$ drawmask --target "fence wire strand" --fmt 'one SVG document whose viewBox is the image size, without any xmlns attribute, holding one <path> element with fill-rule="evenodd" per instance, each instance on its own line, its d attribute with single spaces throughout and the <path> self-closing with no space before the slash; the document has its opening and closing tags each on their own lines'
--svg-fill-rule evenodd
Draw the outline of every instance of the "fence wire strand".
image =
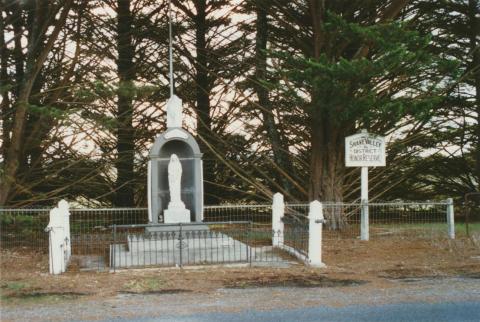
<svg viewBox="0 0 480 322">
<path fill-rule="evenodd" d="M 77 261 L 73 264 L 98 270 L 107 269 L 114 264 L 119 267 L 130 266 L 171 265 L 181 259 L 182 264 L 222 263 L 227 262 L 267 262 L 289 257 L 278 249 L 278 242 L 305 255 L 308 254 L 309 203 L 286 203 L 283 220 L 284 232 L 272 232 L 272 205 L 221 205 L 204 207 L 204 225 L 208 226 L 208 230 L 190 229 L 180 234 L 176 231 L 151 232 L 146 229 L 148 222 L 148 208 L 76 209 L 70 209 L 70 219 L 72 254 Z M 399 237 L 406 238 L 428 238 L 447 237 L 447 202 L 399 202 L 397 203 L 369 203 L 370 238 L 375 239 Z M 48 253 L 48 235 L 44 230 L 49 220 L 49 209 L 0 209 L 0 249 L 26 249 Z M 359 239 L 362 205 L 358 203 L 323 203 L 323 214 L 326 220 L 323 231 L 324 247 L 328 249 L 337 241 L 343 239 Z M 197 250 L 200 246 L 209 250 L 208 254 Z M 235 257 L 245 249 L 246 257 Z M 176 247 L 182 247 L 187 242 L 182 252 L 175 251 Z M 112 226 L 119 230 L 113 233 Z M 155 251 L 146 251 L 150 248 L 154 247 Z"/>
</svg>

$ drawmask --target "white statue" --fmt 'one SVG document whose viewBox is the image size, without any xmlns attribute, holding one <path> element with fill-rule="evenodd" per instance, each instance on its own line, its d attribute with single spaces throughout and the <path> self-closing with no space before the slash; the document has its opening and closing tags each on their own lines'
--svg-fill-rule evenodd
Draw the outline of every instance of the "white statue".
<svg viewBox="0 0 480 322">
<path fill-rule="evenodd" d="M 176 154 L 172 154 L 168 166 L 168 179 L 170 195 L 170 202 L 167 209 L 164 210 L 164 223 L 186 223 L 190 222 L 190 212 L 185 206 L 181 199 L 181 185 L 182 167 L 180 162 Z"/>
<path fill-rule="evenodd" d="M 176 154 L 171 154 L 170 161 L 168 165 L 168 177 L 170 196 L 170 203 L 168 208 L 186 208 L 181 199 L 181 185 L 182 167 L 180 162 Z"/>
<path fill-rule="evenodd" d="M 178 96 L 174 95 L 172 96 L 171 96 L 167 103 L 167 128 L 173 128 L 177 127 L 181 128 L 182 126 L 182 112 L 183 108 L 182 105 L 182 101 Z"/>
</svg>

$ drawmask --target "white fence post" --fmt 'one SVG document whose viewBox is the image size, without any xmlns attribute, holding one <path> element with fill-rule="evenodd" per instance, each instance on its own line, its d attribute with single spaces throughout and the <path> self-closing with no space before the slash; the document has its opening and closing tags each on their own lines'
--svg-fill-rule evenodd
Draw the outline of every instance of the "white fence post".
<svg viewBox="0 0 480 322">
<path fill-rule="evenodd" d="M 368 241 L 369 239 L 369 209 L 368 200 L 364 198 L 361 202 L 361 240 Z"/>
<path fill-rule="evenodd" d="M 53 208 L 50 212 L 50 221 L 45 231 L 49 232 L 49 268 L 50 274 L 60 274 L 66 271 L 66 267 L 71 254 L 70 243 L 69 207 L 67 201 L 63 200 L 59 202 L 58 207 Z"/>
<path fill-rule="evenodd" d="M 58 203 L 58 207 L 60 211 L 63 215 L 64 221 L 65 243 L 65 247 L 66 255 L 65 262 L 68 263 L 70 259 L 71 255 L 71 246 L 70 225 L 70 216 L 69 205 L 67 201 L 63 199 Z"/>
<path fill-rule="evenodd" d="M 150 159 L 147 164 L 147 190 L 148 210 L 148 223 L 153 223 L 152 204 L 152 193 L 151 189 L 152 185 L 152 168 L 151 164 L 152 162 Z"/>
<path fill-rule="evenodd" d="M 310 203 L 309 216 L 309 234 L 308 253 L 309 261 L 311 266 L 320 267 L 325 267 L 325 265 L 322 261 L 322 232 L 324 219 L 322 205 L 320 202 L 316 200 Z"/>
<path fill-rule="evenodd" d="M 282 220 L 284 213 L 285 208 L 283 195 L 280 193 L 275 193 L 273 197 L 272 212 L 272 245 L 275 247 L 282 247 L 284 244 L 284 224 Z"/>
<path fill-rule="evenodd" d="M 447 201 L 447 216 L 448 230 L 448 234 L 450 239 L 455 239 L 455 232 L 454 213 L 454 205 L 453 200 L 452 198 L 448 198 Z"/>
</svg>

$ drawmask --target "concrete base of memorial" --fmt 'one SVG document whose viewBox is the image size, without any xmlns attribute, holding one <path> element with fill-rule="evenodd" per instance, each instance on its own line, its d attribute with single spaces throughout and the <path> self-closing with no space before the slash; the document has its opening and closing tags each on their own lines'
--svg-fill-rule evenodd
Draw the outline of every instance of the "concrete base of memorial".
<svg viewBox="0 0 480 322">
<path fill-rule="evenodd" d="M 223 233 L 205 230 L 201 231 L 182 231 L 181 238 L 178 231 L 166 231 L 147 234 L 132 234 L 128 235 L 126 244 L 115 244 L 110 246 L 110 268 L 115 269 L 153 266 L 184 266 L 214 264 L 241 263 L 259 262 L 270 263 L 281 263 L 286 261 L 270 246 L 252 247 Z"/>
<path fill-rule="evenodd" d="M 222 263 L 247 262 L 251 253 L 251 247 L 222 233 L 207 231 L 209 230 L 197 231 L 183 231 L 181 239 L 178 231 L 166 231 L 154 233 L 150 235 L 136 235 L 132 234 L 127 237 L 127 244 L 117 244 L 111 245 L 110 252 L 111 260 L 111 268 L 124 268 L 148 266 L 167 266 L 194 265 L 214 263 L 218 264 Z"/>
</svg>

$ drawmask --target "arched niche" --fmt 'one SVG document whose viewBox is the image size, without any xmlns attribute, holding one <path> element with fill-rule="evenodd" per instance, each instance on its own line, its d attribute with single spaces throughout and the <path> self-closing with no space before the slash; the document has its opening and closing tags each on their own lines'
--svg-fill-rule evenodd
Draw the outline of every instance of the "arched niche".
<svg viewBox="0 0 480 322">
<path fill-rule="evenodd" d="M 203 220 L 203 175 L 202 154 L 197 143 L 191 134 L 184 130 L 179 128 L 168 129 L 168 130 L 156 138 L 149 154 L 149 192 L 149 214 L 150 222 L 155 223 L 163 223 L 164 210 L 168 207 L 170 200 L 168 181 L 168 166 L 171 154 L 176 154 L 179 158 L 182 167 L 181 188 L 181 196 L 182 200 L 185 204 L 186 208 L 190 210 L 191 221 L 199 222 Z"/>
</svg>

